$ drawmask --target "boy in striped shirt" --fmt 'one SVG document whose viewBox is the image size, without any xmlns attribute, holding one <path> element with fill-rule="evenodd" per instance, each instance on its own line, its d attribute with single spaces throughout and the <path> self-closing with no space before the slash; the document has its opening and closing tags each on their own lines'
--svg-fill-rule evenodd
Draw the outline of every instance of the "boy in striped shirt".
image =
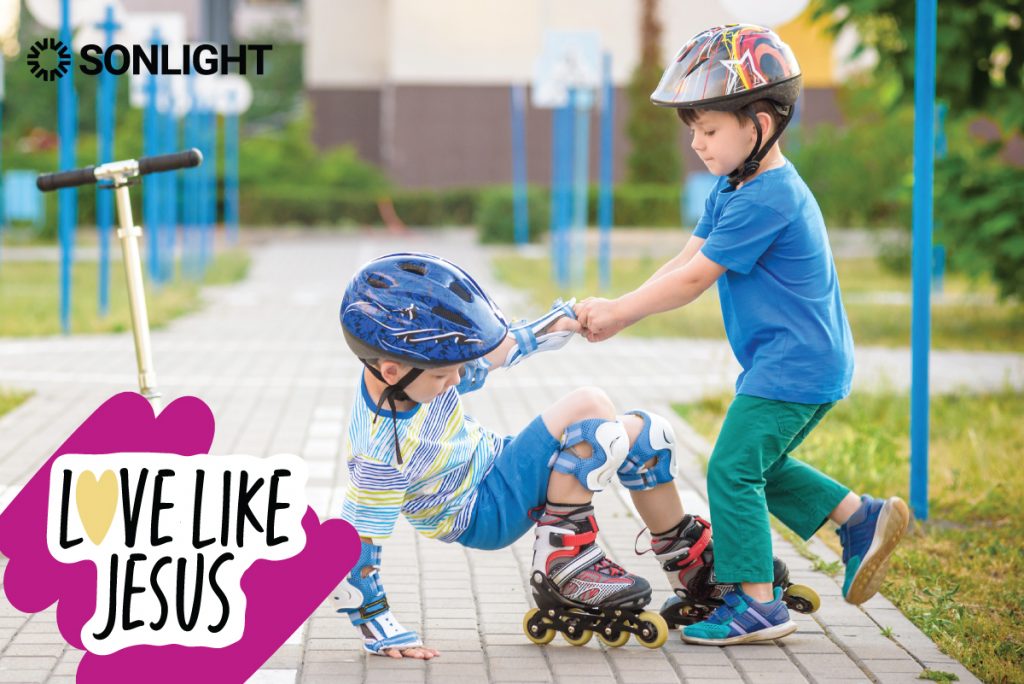
<svg viewBox="0 0 1024 684">
<path fill-rule="evenodd" d="M 340 313 L 346 342 L 364 365 L 346 437 L 349 481 L 341 516 L 357 529 L 363 543 L 359 561 L 332 597 L 337 611 L 346 613 L 363 634 L 365 650 L 378 655 L 430 659 L 439 653 L 423 644 L 416 633 L 401 626 L 390 611 L 379 576 L 381 541 L 390 536 L 400 514 L 424 536 L 483 550 L 507 547 L 537 523 L 532 583 L 539 607 L 555 607 L 571 616 L 554 627 L 578 644 L 596 628 L 608 644 L 619 645 L 633 633 L 648 647 L 665 642 L 665 621 L 655 613 L 640 613 L 652 597 L 649 583 L 609 560 L 597 544 L 592 496 L 617 476 L 632 493 L 635 505 L 652 533 L 654 551 L 677 588 L 697 571 L 707 572 L 710 530 L 703 520 L 684 514 L 674 482 L 674 436 L 667 419 L 639 410 L 620 416 L 605 392 L 594 388 L 578 389 L 557 400 L 515 437 L 499 436 L 464 414 L 460 394 L 480 388 L 491 367 L 511 367 L 534 353 L 561 348 L 579 328 L 570 304 L 560 303 L 538 320 L 509 327 L 497 306 L 466 272 L 444 259 L 425 254 L 388 255 L 368 263 L 350 280 Z M 537 617 L 532 640 L 543 644 L 548 623 Z M 602 622 L 615 609 L 630 617 Z M 585 626 L 575 619 L 584 613 L 593 617 Z M 533 519 L 531 509 L 544 510 Z"/>
</svg>

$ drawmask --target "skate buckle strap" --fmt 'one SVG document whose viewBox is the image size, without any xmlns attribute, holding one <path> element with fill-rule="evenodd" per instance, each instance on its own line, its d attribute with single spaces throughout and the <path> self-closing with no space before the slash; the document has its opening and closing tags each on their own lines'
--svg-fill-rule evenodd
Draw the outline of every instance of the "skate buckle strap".
<svg viewBox="0 0 1024 684">
<path fill-rule="evenodd" d="M 697 522 L 702 528 L 700 537 L 689 546 L 686 552 L 686 556 L 679 561 L 677 557 L 665 563 L 664 569 L 684 570 L 694 564 L 702 555 L 710 543 L 712 538 L 710 522 L 699 516 L 693 515 L 692 520 Z"/>
<path fill-rule="evenodd" d="M 551 538 L 550 542 L 551 546 L 556 548 L 579 547 L 595 542 L 597 535 L 597 529 L 593 531 L 569 535 L 556 535 Z"/>
<path fill-rule="evenodd" d="M 589 531 L 572 534 L 562 534 L 556 533 L 551 536 L 550 541 L 551 546 L 557 548 L 578 548 L 595 542 L 599 529 L 595 518 L 591 515 L 587 517 L 587 521 L 590 527 Z"/>
<path fill-rule="evenodd" d="M 697 521 L 704 528 L 699 539 L 691 547 L 691 555 L 695 553 L 698 555 L 702 554 L 710 542 L 711 540 L 711 523 L 699 516 L 693 516 L 693 519 Z"/>
<path fill-rule="evenodd" d="M 381 598 L 359 607 L 358 611 L 362 619 L 369 619 L 385 613 L 389 610 L 389 604 L 385 596 L 381 596 Z"/>
</svg>

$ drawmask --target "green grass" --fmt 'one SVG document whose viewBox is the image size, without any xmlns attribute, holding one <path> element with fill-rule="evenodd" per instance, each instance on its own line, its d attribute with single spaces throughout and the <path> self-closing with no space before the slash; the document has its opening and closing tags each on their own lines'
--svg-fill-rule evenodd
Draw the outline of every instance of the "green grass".
<svg viewBox="0 0 1024 684">
<path fill-rule="evenodd" d="M 874 259 L 838 260 L 837 265 L 855 344 L 900 347 L 910 345 L 910 306 L 863 302 L 863 295 L 873 293 L 910 292 L 910 277 L 890 273 Z M 932 340 L 933 348 L 1024 352 L 1024 305 L 1007 303 L 933 305 Z M 646 337 L 688 337 L 725 339 L 716 288 L 711 288 L 697 300 L 682 309 L 645 319 L 622 333 Z M 529 292 L 537 307 L 547 307 L 557 297 L 575 296 L 581 298 L 598 293 L 597 268 L 593 261 L 587 266 L 588 279 L 584 286 L 572 292 L 562 292 L 552 281 L 549 261 L 513 255 L 499 256 L 494 263 L 498 277 L 510 285 Z M 624 293 L 642 284 L 664 261 L 648 258 L 613 260 L 611 297 Z M 990 297 L 994 289 L 987 283 L 976 284 L 952 274 L 946 279 L 945 291 L 951 295 L 975 293 Z"/>
<path fill-rule="evenodd" d="M 0 417 L 17 407 L 31 396 L 31 392 L 22 392 L 0 388 Z"/>
<path fill-rule="evenodd" d="M 60 334 L 59 303 L 59 264 L 52 262 L 5 262 L 0 265 L 0 337 Z M 128 330 L 131 326 L 124 272 L 121 262 L 112 260 L 109 280 L 110 310 L 107 316 L 99 317 L 97 300 L 98 266 L 96 262 L 78 262 L 72 268 L 71 329 L 72 333 L 104 333 Z M 149 321 L 152 328 L 159 328 L 174 318 L 198 308 L 201 303 L 198 284 L 179 277 L 158 289 L 147 281 L 145 286 Z M 206 284 L 222 284 L 244 279 L 250 259 L 243 251 L 235 250 L 217 254 L 207 271 Z"/>
<path fill-rule="evenodd" d="M 934 398 L 932 405 L 930 464 L 930 520 L 924 524 L 917 523 L 894 555 L 883 593 L 948 654 L 960 661 L 984 681 L 1024 681 L 1024 537 L 1024 470 L 1019 465 L 1024 446 L 1024 394 L 1008 391 L 984 396 Z M 839 403 L 794 454 L 860 493 L 907 496 L 909 469 L 909 403 L 905 394 L 859 394 Z M 716 435 L 731 397 L 723 396 L 675 407 L 698 431 L 712 440 Z M 835 534 L 829 529 L 818 533 L 832 548 L 838 548 Z"/>
</svg>

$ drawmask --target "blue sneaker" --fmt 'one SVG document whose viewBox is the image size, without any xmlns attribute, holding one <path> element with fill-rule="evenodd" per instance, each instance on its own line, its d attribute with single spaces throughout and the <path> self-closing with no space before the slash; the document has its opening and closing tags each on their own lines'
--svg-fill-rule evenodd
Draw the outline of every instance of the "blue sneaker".
<svg viewBox="0 0 1024 684">
<path fill-rule="evenodd" d="M 906 503 L 898 497 L 882 500 L 863 495 L 861 508 L 852 515 L 848 521 L 837 529 L 843 549 L 842 559 L 846 566 L 845 579 L 842 589 L 845 600 L 849 603 L 858 605 L 870 599 L 879 589 L 887 571 L 891 555 L 909 525 L 910 513 Z"/>
<path fill-rule="evenodd" d="M 763 604 L 747 596 L 738 586 L 724 596 L 724 603 L 711 613 L 705 621 L 687 626 L 683 629 L 682 638 L 685 642 L 720 646 L 739 643 L 749 643 L 770 641 L 791 634 L 797 630 L 797 624 L 790 619 L 789 611 L 782 600 L 782 589 L 775 586 L 773 601 Z"/>
</svg>

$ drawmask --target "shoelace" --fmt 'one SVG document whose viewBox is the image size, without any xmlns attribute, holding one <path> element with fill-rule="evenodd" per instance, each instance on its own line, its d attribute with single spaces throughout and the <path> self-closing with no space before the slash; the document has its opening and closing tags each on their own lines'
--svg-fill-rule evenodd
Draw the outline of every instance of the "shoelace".
<svg viewBox="0 0 1024 684">
<path fill-rule="evenodd" d="M 601 571 L 607 570 L 607 574 L 614 577 L 619 576 L 623 576 L 627 574 L 623 568 L 606 558 L 604 558 L 594 566 L 596 570 Z"/>
</svg>

